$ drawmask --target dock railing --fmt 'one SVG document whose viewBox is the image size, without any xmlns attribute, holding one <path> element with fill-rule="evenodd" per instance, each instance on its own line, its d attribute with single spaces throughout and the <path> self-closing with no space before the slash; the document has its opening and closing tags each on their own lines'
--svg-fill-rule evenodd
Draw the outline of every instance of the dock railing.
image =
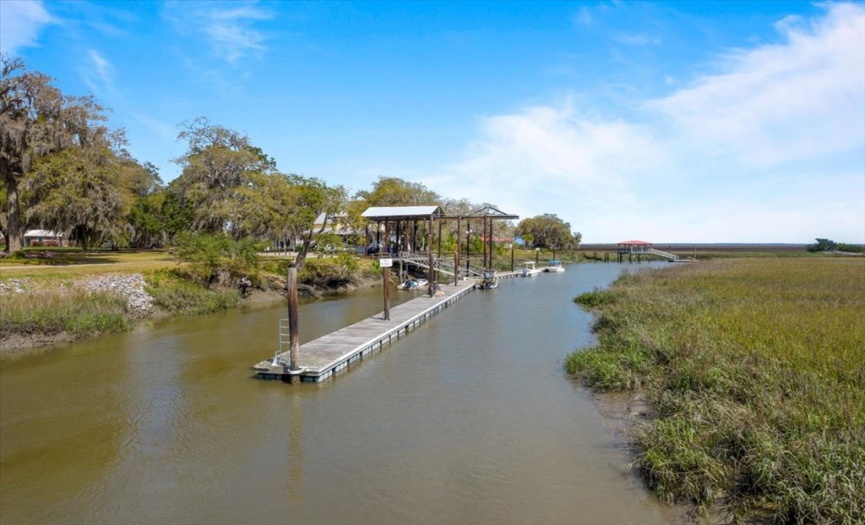
<svg viewBox="0 0 865 525">
<path fill-rule="evenodd" d="M 397 255 L 398 259 L 406 263 L 412 264 L 425 269 L 429 269 L 429 254 L 420 252 L 399 252 Z M 440 258 L 434 256 L 433 260 L 434 269 L 447 275 L 453 276 L 455 272 L 454 263 L 453 259 L 444 257 Z M 483 269 L 477 266 L 469 265 L 467 272 L 465 268 L 459 267 L 460 277 L 479 278 L 482 276 Z"/>
<path fill-rule="evenodd" d="M 675 261 L 679 259 L 677 255 L 652 248 L 645 250 L 646 253 L 650 253 L 657 256 L 667 259 L 671 261 Z"/>
</svg>

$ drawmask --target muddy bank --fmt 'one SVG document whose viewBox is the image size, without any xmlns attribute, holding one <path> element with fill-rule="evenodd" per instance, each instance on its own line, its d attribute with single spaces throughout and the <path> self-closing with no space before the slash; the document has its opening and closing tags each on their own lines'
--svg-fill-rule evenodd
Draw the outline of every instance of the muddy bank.
<svg viewBox="0 0 865 525">
<path fill-rule="evenodd" d="M 605 418 L 620 425 L 620 430 L 627 432 L 627 429 L 632 428 L 635 423 L 653 418 L 655 414 L 648 400 L 647 393 L 643 391 L 633 392 L 604 392 L 592 391 L 592 396 Z"/>
<path fill-rule="evenodd" d="M 624 392 L 601 391 L 585 386 L 580 378 L 573 379 L 584 388 L 588 389 L 595 404 L 609 427 L 616 432 L 615 446 L 625 449 L 632 459 L 627 469 L 639 469 L 639 460 L 641 452 L 636 435 L 642 427 L 658 417 L 658 413 L 652 405 L 647 391 L 643 390 Z M 675 512 L 675 518 L 671 521 L 671 525 L 710 525 L 729 522 L 729 518 L 717 509 L 698 509 L 691 503 L 681 501 L 667 502 Z"/>
<path fill-rule="evenodd" d="M 0 355 L 4 356 L 9 355 L 26 353 L 47 346 L 74 341 L 78 338 L 72 334 L 64 331 L 63 332 L 53 333 L 9 334 L 4 334 L 0 339 Z"/>
</svg>

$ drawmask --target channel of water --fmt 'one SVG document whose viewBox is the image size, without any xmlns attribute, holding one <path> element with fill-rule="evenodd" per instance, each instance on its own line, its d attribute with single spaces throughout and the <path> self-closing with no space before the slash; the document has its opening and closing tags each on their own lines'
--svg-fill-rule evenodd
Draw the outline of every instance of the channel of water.
<svg viewBox="0 0 865 525">
<path fill-rule="evenodd" d="M 565 375 L 562 362 L 569 351 L 592 343 L 591 316 L 571 301 L 579 293 L 610 284 L 622 270 L 636 270 L 650 265 L 580 264 L 563 273 L 502 281 L 497 290 L 477 291 L 364 362 L 324 384 L 288 384 L 255 380 L 249 364 L 272 355 L 277 340 L 277 319 L 286 316 L 283 305 L 150 323 L 131 331 L 0 360 L 0 523 L 172 524 L 305 523 L 338 524 L 671 523 L 677 513 L 655 499 L 627 467 L 630 460 L 612 422 L 602 416 L 589 393 Z M 341 298 L 304 303 L 300 310 L 302 343 L 381 311 L 380 288 Z M 394 304 L 413 295 L 399 292 Z"/>
</svg>

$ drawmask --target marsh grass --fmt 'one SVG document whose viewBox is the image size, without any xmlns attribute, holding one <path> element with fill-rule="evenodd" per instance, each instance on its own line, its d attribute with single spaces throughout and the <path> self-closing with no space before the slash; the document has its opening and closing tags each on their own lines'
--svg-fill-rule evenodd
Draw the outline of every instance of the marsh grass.
<svg viewBox="0 0 865 525">
<path fill-rule="evenodd" d="M 42 289 L 30 294 L 3 294 L 0 312 L 0 333 L 9 334 L 55 333 L 67 332 L 76 336 L 85 336 L 125 330 L 129 328 L 130 324 L 125 311 L 126 299 L 116 294 L 109 292 L 100 292 L 88 293 L 84 290 L 61 286 L 48 289 Z"/>
<path fill-rule="evenodd" d="M 865 260 L 860 259 L 824 258 L 781 258 L 719 260 L 632 275 L 619 280 L 608 292 L 588 292 L 575 301 L 602 310 L 597 325 L 599 346 L 569 355 L 565 367 L 598 389 L 619 390 L 645 389 L 658 415 L 636 429 L 634 436 L 639 452 L 639 467 L 650 487 L 667 501 L 690 501 L 700 510 L 719 507 L 734 521 L 763 521 L 773 523 L 863 523 L 865 511 Z"/>
<path fill-rule="evenodd" d="M 66 332 L 77 338 L 127 330 L 131 327 L 138 313 L 127 311 L 127 298 L 115 292 L 90 292 L 74 284 L 74 279 L 64 279 L 55 276 L 43 278 L 30 277 L 27 284 L 28 293 L 7 292 L 0 296 L 0 335 L 49 335 Z M 197 314 L 223 311 L 237 306 L 240 298 L 236 289 L 210 290 L 190 281 L 183 268 L 176 265 L 168 268 L 158 265 L 153 269 L 143 272 L 147 285 L 145 289 L 153 298 L 157 307 L 167 314 Z M 84 275 L 98 274 L 102 272 L 87 271 Z"/>
<path fill-rule="evenodd" d="M 161 269 L 145 272 L 146 285 L 145 290 L 153 299 L 157 307 L 166 312 L 174 314 L 200 314 L 224 311 L 237 306 L 240 298 L 237 289 L 209 289 L 197 284 L 184 275 L 180 267 L 170 269 Z"/>
</svg>

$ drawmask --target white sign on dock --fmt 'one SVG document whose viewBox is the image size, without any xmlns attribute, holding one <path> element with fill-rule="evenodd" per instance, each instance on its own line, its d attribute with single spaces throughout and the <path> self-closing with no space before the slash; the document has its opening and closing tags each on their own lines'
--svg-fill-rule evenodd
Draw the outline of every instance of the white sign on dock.
<svg viewBox="0 0 865 525">
<path fill-rule="evenodd" d="M 379 259 L 379 264 L 381 268 L 389 268 L 393 266 L 393 262 L 392 258 L 381 258 L 383 259 Z"/>
</svg>

